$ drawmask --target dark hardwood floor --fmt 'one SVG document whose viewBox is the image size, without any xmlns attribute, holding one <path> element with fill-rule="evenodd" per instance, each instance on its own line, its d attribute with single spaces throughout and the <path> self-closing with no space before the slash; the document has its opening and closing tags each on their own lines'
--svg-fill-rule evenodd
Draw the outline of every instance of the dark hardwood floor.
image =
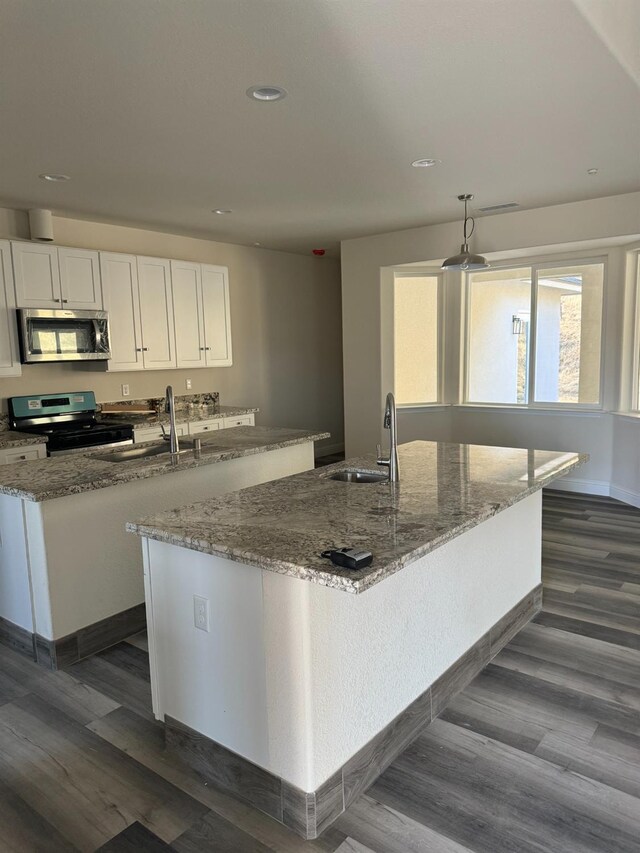
<svg viewBox="0 0 640 853">
<path fill-rule="evenodd" d="M 62 672 L 48 672 L 0 645 L 0 852 L 54 853 L 58 851 L 244 853 L 320 851 L 346 853 L 541 853 L 630 853 L 640 851 L 640 511 L 610 499 L 551 492 L 545 493 L 543 553 L 544 601 L 543 610 L 455 700 L 318 841 L 305 842 L 268 817 L 204 782 L 164 752 L 162 729 L 152 718 L 145 636 L 135 637 Z"/>
</svg>

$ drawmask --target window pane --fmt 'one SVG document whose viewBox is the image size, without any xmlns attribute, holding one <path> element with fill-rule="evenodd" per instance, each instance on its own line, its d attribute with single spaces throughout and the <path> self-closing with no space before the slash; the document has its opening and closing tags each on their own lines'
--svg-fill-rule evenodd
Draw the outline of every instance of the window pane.
<svg viewBox="0 0 640 853">
<path fill-rule="evenodd" d="M 531 289 L 531 268 L 518 268 L 469 274 L 468 297 L 467 384 L 467 402 L 521 404 L 528 402 L 529 364 L 529 332 Z"/>
<path fill-rule="evenodd" d="M 397 402 L 401 404 L 438 402 L 438 276 L 396 276 L 394 284 L 394 345 L 395 393 Z"/>
<path fill-rule="evenodd" d="M 597 404 L 600 398 L 601 331 L 604 269 L 603 264 L 583 264 L 538 270 L 537 290 L 536 365 L 535 388 L 536 400 L 542 402 L 582 403 Z"/>
</svg>

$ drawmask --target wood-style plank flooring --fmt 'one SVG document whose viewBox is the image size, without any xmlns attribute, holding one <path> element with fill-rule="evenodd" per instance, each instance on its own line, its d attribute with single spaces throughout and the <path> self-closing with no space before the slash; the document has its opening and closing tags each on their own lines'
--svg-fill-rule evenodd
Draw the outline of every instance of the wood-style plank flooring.
<svg viewBox="0 0 640 853">
<path fill-rule="evenodd" d="M 164 752 L 162 729 L 151 715 L 148 661 L 144 636 L 138 636 L 61 672 L 49 673 L 0 645 L 0 852 L 55 853 L 62 851 L 221 853 L 296 853 L 317 851 L 347 853 L 542 853 L 640 853 L 640 511 L 609 499 L 550 492 L 545 495 L 543 551 L 544 609 L 318 841 L 304 842 L 287 829 L 238 800 L 206 784 Z"/>
</svg>

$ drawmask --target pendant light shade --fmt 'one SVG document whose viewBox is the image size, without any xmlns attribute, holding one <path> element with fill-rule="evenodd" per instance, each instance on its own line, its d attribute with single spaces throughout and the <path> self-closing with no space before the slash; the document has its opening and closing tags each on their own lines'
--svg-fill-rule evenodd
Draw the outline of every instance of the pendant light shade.
<svg viewBox="0 0 640 853">
<path fill-rule="evenodd" d="M 467 206 L 469 201 L 473 199 L 473 194 L 463 194 L 458 196 L 459 200 L 464 202 L 465 212 L 463 231 L 463 237 L 464 241 L 459 254 L 450 257 L 445 260 L 442 265 L 442 270 L 456 270 L 471 271 L 488 269 L 490 265 L 483 256 L 469 252 L 468 241 L 475 228 L 475 222 L 473 218 L 468 216 Z M 468 232 L 468 223 L 471 222 L 471 230 Z"/>
</svg>

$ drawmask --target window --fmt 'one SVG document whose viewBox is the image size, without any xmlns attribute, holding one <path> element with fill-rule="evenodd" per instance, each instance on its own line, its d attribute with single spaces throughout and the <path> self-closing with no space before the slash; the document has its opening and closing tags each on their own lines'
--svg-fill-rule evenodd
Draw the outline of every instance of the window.
<svg viewBox="0 0 640 853">
<path fill-rule="evenodd" d="M 466 329 L 466 402 L 516 405 L 537 404 L 546 405 L 597 406 L 600 401 L 601 348 L 604 266 L 603 262 L 580 262 L 553 267 L 541 265 L 492 270 L 468 275 Z"/>
<path fill-rule="evenodd" d="M 394 277 L 393 300 L 394 334 L 394 384 L 396 400 L 399 405 L 437 403 L 440 399 L 439 363 L 440 341 L 440 330 L 439 313 L 441 276 L 437 275 L 396 273 Z"/>
</svg>

